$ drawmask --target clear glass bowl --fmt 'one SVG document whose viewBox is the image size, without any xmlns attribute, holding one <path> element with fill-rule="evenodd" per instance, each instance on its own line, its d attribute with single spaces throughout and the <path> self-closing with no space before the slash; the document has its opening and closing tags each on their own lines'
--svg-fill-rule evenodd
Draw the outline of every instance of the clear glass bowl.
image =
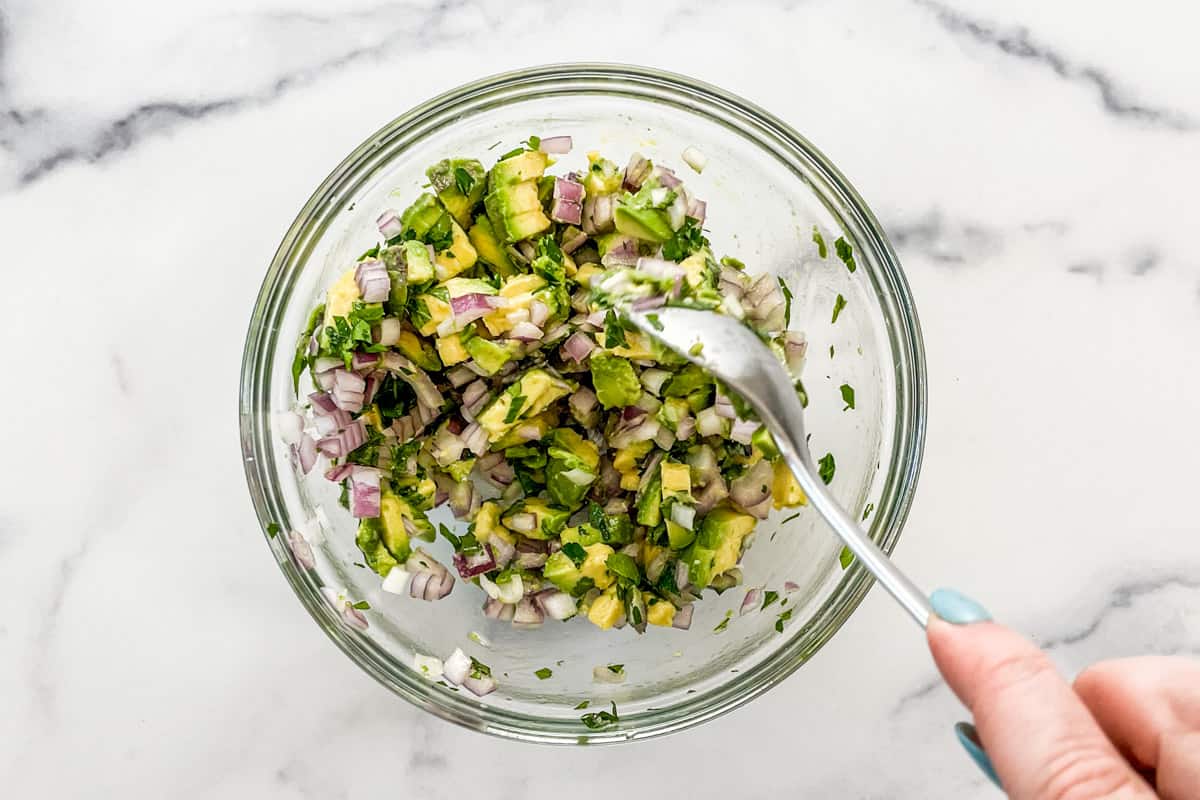
<svg viewBox="0 0 1200 800">
<path fill-rule="evenodd" d="M 279 568 L 313 618 L 346 654 L 383 685 L 422 708 L 461 725 L 509 738 L 550 743 L 597 743 L 649 738 L 710 720 L 775 686 L 812 656 L 853 612 L 872 582 L 862 570 L 839 565 L 840 544 L 812 510 L 777 512 L 761 524 L 743 562 L 744 586 L 701 598 L 690 630 L 601 631 L 581 619 L 523 631 L 482 617 L 482 591 L 460 580 L 449 598 L 432 604 L 380 593 L 378 576 L 357 564 L 353 520 L 336 502 L 337 489 L 316 471 L 300 477 L 274 429 L 275 413 L 294 407 L 290 365 L 299 332 L 327 284 L 376 240 L 375 218 L 382 207 L 402 207 L 421 190 L 426 166 L 446 156 L 500 154 L 532 134 L 574 136 L 575 150 L 561 161 L 562 171 L 581 167 L 593 148 L 619 160 L 636 151 L 680 169 L 693 193 L 707 201 L 713 249 L 784 278 L 793 292 L 792 325 L 809 335 L 807 419 L 814 456 L 833 452 L 838 468 L 831 489 L 860 518 L 870 504 L 871 535 L 887 552 L 894 548 L 910 505 L 920 465 L 925 425 L 924 362 L 918 323 L 906 280 L 878 222 L 843 176 L 813 146 L 783 122 L 734 95 L 681 76 L 628 66 L 579 64 L 541 67 L 492 77 L 458 88 L 410 111 L 371 136 L 339 165 L 309 199 L 287 232 L 267 272 L 250 324 L 242 364 L 240 407 L 242 448 L 250 492 L 263 530 L 320 525 L 325 541 L 314 548 L 317 569 L 300 569 L 283 534 L 266 537 Z M 414 652 L 447 657 L 457 646 L 491 666 L 500 688 L 483 699 L 430 682 L 411 668 Z M 322 597 L 321 584 L 345 588 L 349 597 L 370 602 L 365 633 L 348 626 Z M 780 605 L 739 617 L 746 586 L 761 586 L 781 592 L 788 580 L 800 586 Z M 620 722 L 603 730 L 591 730 L 580 721 L 582 700 L 594 711 L 616 701 Z M 839 234 L 853 244 L 858 269 L 852 274 L 831 251 Z M 679 156 L 691 144 L 710 157 L 703 174 L 694 175 Z M 594 666 L 624 663 L 625 683 L 597 683 Z M 816 224 L 831 247 L 828 259 L 820 259 L 811 235 Z M 844 411 L 839 386 L 855 387 L 856 409 Z M 839 293 L 848 301 L 835 324 L 830 319 Z M 439 540 L 432 552 L 449 564 L 449 547 Z M 546 681 L 533 674 L 544 666 L 554 672 Z M 732 611 L 726 630 L 713 630 Z"/>
</svg>

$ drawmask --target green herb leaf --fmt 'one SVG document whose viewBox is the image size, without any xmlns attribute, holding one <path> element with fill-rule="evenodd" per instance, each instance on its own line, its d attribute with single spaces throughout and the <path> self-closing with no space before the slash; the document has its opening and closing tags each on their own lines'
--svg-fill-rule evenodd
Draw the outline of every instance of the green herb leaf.
<svg viewBox="0 0 1200 800">
<path fill-rule="evenodd" d="M 475 178 L 462 167 L 455 167 L 453 173 L 456 186 L 460 193 L 465 196 L 469 194 L 475 183 Z"/>
<path fill-rule="evenodd" d="M 535 151 L 539 149 L 541 140 L 539 136 L 532 135 L 523 143 L 530 151 Z"/>
<path fill-rule="evenodd" d="M 310 315 L 307 325 L 298 340 L 296 350 L 292 364 L 292 372 L 294 391 L 298 393 L 298 386 L 299 378 L 308 362 L 308 350 L 312 335 L 317 329 L 324 315 L 326 305 L 322 304 L 314 308 Z"/>
<path fill-rule="evenodd" d="M 866 520 L 874 510 L 875 507 L 873 503 L 868 503 L 864 510 L 862 517 L 862 520 Z"/>
<path fill-rule="evenodd" d="M 830 484 L 834 476 L 836 467 L 835 460 L 831 453 L 827 453 L 819 459 L 819 476 L 826 485 Z"/>
<path fill-rule="evenodd" d="M 842 294 L 839 293 L 836 298 L 833 309 L 831 324 L 836 323 L 841 312 L 846 307 L 847 302 Z"/>
<path fill-rule="evenodd" d="M 606 668 L 611 672 L 616 675 L 620 675 L 624 674 L 624 664 L 609 664 Z"/>
<path fill-rule="evenodd" d="M 682 226 L 662 246 L 663 257 L 668 260 L 678 262 L 707 246 L 709 242 L 703 235 L 701 223 L 692 217 L 686 217 Z"/>
<path fill-rule="evenodd" d="M 856 268 L 856 263 L 854 259 L 852 246 L 840 236 L 835 242 L 835 249 L 838 256 L 843 262 L 851 273 L 855 272 Z"/>
<path fill-rule="evenodd" d="M 266 529 L 268 534 L 270 538 L 274 538 L 282 531 L 281 526 L 274 522 L 272 522 L 267 525 Z"/>
<path fill-rule="evenodd" d="M 779 615 L 775 624 L 775 630 L 780 633 L 782 633 L 784 629 L 784 623 L 790 619 L 793 613 L 792 608 L 783 612 Z"/>
<path fill-rule="evenodd" d="M 545 680 L 551 677 L 553 673 L 551 669 L 546 667 L 544 667 L 535 671 L 535 675 L 537 676 L 539 680 Z"/>
<path fill-rule="evenodd" d="M 516 395 L 513 399 L 504 419 L 504 424 L 510 424 L 516 421 L 519 417 L 521 410 L 526 402 L 527 398 L 523 395 Z"/>
<path fill-rule="evenodd" d="M 782 277 L 777 277 L 778 282 L 785 299 L 785 327 L 790 327 L 790 322 L 793 294 L 788 286 Z"/>
<path fill-rule="evenodd" d="M 656 331 L 663 331 L 663 326 L 659 318 L 659 315 L 655 313 L 645 314 L 647 320 Z"/>
<path fill-rule="evenodd" d="M 698 356 L 702 353 L 703 349 L 703 342 L 698 341 L 690 347 L 688 351 L 689 355 L 694 356 Z"/>
<path fill-rule="evenodd" d="M 796 519 L 800 516 L 800 512 L 795 514 L 791 515 L 783 520 L 782 519 L 781 525 L 784 525 Z"/>
<path fill-rule="evenodd" d="M 368 601 L 363 600 L 352 604 L 352 608 L 359 610 L 370 610 L 370 605 Z"/>
<path fill-rule="evenodd" d="M 760 610 L 764 610 L 778 600 L 779 596 L 778 592 L 770 590 L 767 590 L 764 594 L 764 600 Z"/>
<path fill-rule="evenodd" d="M 581 722 L 590 729 L 595 730 L 602 729 L 619 721 L 615 701 L 611 704 L 612 712 L 606 711 L 592 712 L 581 716 Z"/>
<path fill-rule="evenodd" d="M 490 667 L 484 664 L 473 657 L 471 657 L 471 667 L 470 676 L 476 678 L 482 678 L 492 675 Z"/>
<path fill-rule="evenodd" d="M 636 584 L 640 579 L 640 574 L 636 563 L 632 557 L 620 552 L 614 552 L 606 558 L 606 566 L 611 572 Z"/>
<path fill-rule="evenodd" d="M 567 542 L 562 545 L 561 551 L 578 567 L 587 559 L 587 552 L 582 545 L 577 542 Z"/>
<path fill-rule="evenodd" d="M 844 383 L 839 388 L 844 403 L 846 404 L 842 411 L 855 409 L 855 391 L 853 387 L 848 384 Z"/>
<path fill-rule="evenodd" d="M 831 359 L 834 357 L 834 345 L 831 344 L 829 348 L 829 355 Z"/>
<path fill-rule="evenodd" d="M 501 155 L 498 160 L 503 161 L 521 154 L 521 153 L 525 151 L 525 147 L 518 147 Z"/>
<path fill-rule="evenodd" d="M 716 633 L 722 632 L 726 630 L 732 617 L 732 610 L 726 612 L 726 617 L 712 630 Z"/>
<path fill-rule="evenodd" d="M 721 265 L 730 267 L 741 271 L 745 269 L 745 264 L 737 258 L 730 256 L 723 256 L 720 260 Z"/>
<path fill-rule="evenodd" d="M 576 710 L 582 710 L 587 708 L 590 704 L 590 700 L 583 700 L 573 708 Z"/>
<path fill-rule="evenodd" d="M 823 259 L 827 257 L 828 253 L 827 246 L 824 239 L 816 225 L 813 225 L 812 240 L 817 244 L 819 257 Z"/>
<path fill-rule="evenodd" d="M 449 541 L 455 549 L 457 551 L 460 547 L 460 538 L 449 529 L 445 524 L 439 523 L 438 530 L 441 536 Z"/>
<path fill-rule="evenodd" d="M 839 559 L 842 569 L 848 568 L 855 558 L 849 548 L 844 546 L 840 552 Z"/>
<path fill-rule="evenodd" d="M 628 343 L 625 335 L 623 323 L 616 314 L 614 310 L 610 308 L 606 314 L 604 323 L 605 337 L 605 348 L 623 347 L 627 347 Z"/>
</svg>

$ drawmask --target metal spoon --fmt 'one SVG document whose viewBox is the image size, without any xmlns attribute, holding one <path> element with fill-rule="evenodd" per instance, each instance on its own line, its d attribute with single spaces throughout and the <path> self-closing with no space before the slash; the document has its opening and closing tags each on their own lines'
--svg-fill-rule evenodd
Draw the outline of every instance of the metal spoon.
<svg viewBox="0 0 1200 800">
<path fill-rule="evenodd" d="M 923 628 L 933 612 L 925 595 L 889 559 L 837 502 L 819 477 L 808 449 L 804 430 L 803 411 L 791 379 L 777 358 L 757 336 L 736 319 L 710 311 L 669 307 L 643 312 L 627 308 L 620 310 L 621 316 L 686 359 L 706 369 L 740 394 L 754 409 L 773 437 L 782 455 L 811 503 L 860 562 L 908 612 Z"/>
</svg>

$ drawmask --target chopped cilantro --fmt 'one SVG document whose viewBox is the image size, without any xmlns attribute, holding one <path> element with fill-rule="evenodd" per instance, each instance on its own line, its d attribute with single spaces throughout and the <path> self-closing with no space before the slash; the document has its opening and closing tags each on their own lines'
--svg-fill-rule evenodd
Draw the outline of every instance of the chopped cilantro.
<svg viewBox="0 0 1200 800">
<path fill-rule="evenodd" d="M 784 629 L 784 623 L 791 618 L 793 611 L 792 609 L 788 609 L 779 615 L 775 624 L 775 630 L 780 633 L 782 633 Z"/>
<path fill-rule="evenodd" d="M 521 153 L 525 151 L 525 147 L 517 147 L 505 153 L 499 157 L 498 161 L 503 161 L 521 154 Z"/>
<path fill-rule="evenodd" d="M 834 476 L 836 467 L 835 460 L 831 453 L 827 453 L 819 459 L 819 476 L 826 485 L 830 484 Z"/>
<path fill-rule="evenodd" d="M 484 664 L 473 657 L 471 657 L 471 665 L 470 676 L 477 679 L 490 676 L 492 674 L 490 667 Z"/>
<path fill-rule="evenodd" d="M 862 518 L 864 521 L 868 518 L 873 511 L 875 507 L 873 503 L 868 503 L 863 513 Z"/>
<path fill-rule="evenodd" d="M 692 356 L 699 356 L 703 350 L 703 343 L 698 341 L 689 348 L 688 353 Z"/>
<path fill-rule="evenodd" d="M 827 246 L 824 239 L 816 225 L 814 224 L 812 234 L 812 241 L 817 244 L 819 257 L 823 259 L 827 257 L 828 253 Z"/>
<path fill-rule="evenodd" d="M 663 326 L 659 318 L 659 315 L 655 313 L 645 315 L 647 320 L 656 331 L 663 331 Z"/>
<path fill-rule="evenodd" d="M 778 592 L 771 590 L 767 590 L 764 594 L 764 599 L 760 610 L 764 610 L 778 600 L 779 596 Z"/>
<path fill-rule="evenodd" d="M 777 277 L 777 279 L 785 299 L 785 327 L 790 327 L 790 323 L 793 294 L 782 277 Z"/>
<path fill-rule="evenodd" d="M 523 144 L 531 151 L 535 151 L 539 149 L 541 141 L 539 136 L 531 135 Z"/>
<path fill-rule="evenodd" d="M 853 387 L 845 383 L 839 387 L 842 399 L 845 404 L 846 404 L 842 411 L 855 409 L 855 391 Z"/>
<path fill-rule="evenodd" d="M 587 553 L 583 546 L 576 542 L 567 542 L 562 545 L 561 551 L 574 563 L 576 567 L 580 566 L 587 558 Z"/>
<path fill-rule="evenodd" d="M 614 552 L 606 558 L 606 566 L 609 571 L 636 584 L 640 579 L 640 573 L 636 563 L 632 557 L 621 552 Z"/>
<path fill-rule="evenodd" d="M 348 510 L 349 508 L 349 496 L 348 481 L 343 481 L 341 491 L 339 495 L 338 502 L 342 507 Z"/>
<path fill-rule="evenodd" d="M 624 347 L 628 346 L 624 331 L 624 325 L 618 317 L 613 309 L 609 309 L 606 314 L 604 323 L 605 337 L 605 348 L 611 348 L 619 346 Z"/>
<path fill-rule="evenodd" d="M 329 355 L 341 358 L 348 370 L 351 365 L 352 358 L 356 350 L 372 353 L 385 351 L 385 347 L 374 344 L 371 331 L 372 325 L 382 320 L 384 313 L 382 304 L 366 304 L 356 300 L 346 317 L 336 317 L 332 320 L 333 324 L 324 328 L 325 350 Z"/>
<path fill-rule="evenodd" d="M 846 307 L 847 302 L 842 294 L 839 293 L 836 298 L 833 309 L 831 324 L 836 323 L 841 312 Z"/>
<path fill-rule="evenodd" d="M 834 345 L 831 344 L 829 348 L 829 355 L 831 359 L 835 357 L 834 356 L 835 350 Z"/>
<path fill-rule="evenodd" d="M 840 236 L 835 242 L 835 249 L 838 256 L 843 262 L 852 274 L 856 269 L 856 263 L 854 259 L 852 246 Z"/>
<path fill-rule="evenodd" d="M 733 614 L 732 610 L 728 610 L 723 620 L 714 627 L 713 631 L 717 633 L 722 632 L 726 630 Z"/>
<path fill-rule="evenodd" d="M 616 675 L 624 675 L 624 664 L 609 664 L 606 668 L 611 672 Z"/>
<path fill-rule="evenodd" d="M 352 608 L 359 610 L 370 610 L 370 605 L 368 601 L 363 600 L 352 604 Z"/>
<path fill-rule="evenodd" d="M 274 538 L 282 531 L 281 526 L 274 522 L 272 522 L 267 525 L 266 529 L 268 534 L 270 538 Z"/>
<path fill-rule="evenodd" d="M 299 378 L 308 362 L 308 348 L 312 337 L 324 315 L 325 308 L 323 304 L 316 307 L 310 315 L 306 328 L 299 338 L 291 369 L 294 387 L 294 391 L 298 393 Z"/>
<path fill-rule="evenodd" d="M 729 256 L 725 256 L 720 259 L 720 264 L 741 271 L 745 269 L 745 264 L 737 258 Z"/>
<path fill-rule="evenodd" d="M 796 513 L 784 519 L 780 524 L 784 525 L 796 519 L 800 516 L 800 513 Z"/>
<path fill-rule="evenodd" d="M 537 676 L 539 680 L 545 680 L 551 677 L 553 673 L 551 669 L 546 667 L 544 667 L 535 671 L 535 675 Z"/>
<path fill-rule="evenodd" d="M 583 700 L 573 708 L 576 710 L 582 710 L 587 708 L 590 704 L 590 700 Z"/>
<path fill-rule="evenodd" d="M 514 422 L 518 419 L 521 410 L 527 399 L 524 395 L 518 395 L 513 398 L 504 420 L 504 424 L 510 424 Z"/>
<path fill-rule="evenodd" d="M 456 167 L 454 170 L 454 178 L 456 186 L 460 193 L 464 195 L 468 195 L 475 184 L 475 178 L 462 167 Z"/>
<path fill-rule="evenodd" d="M 703 235 L 700 222 L 692 217 L 686 217 L 682 226 L 663 244 L 662 249 L 663 258 L 672 261 L 679 262 L 708 245 L 708 241 Z"/>
<path fill-rule="evenodd" d="M 854 560 L 854 556 L 848 547 L 844 546 L 840 552 L 839 559 L 842 569 L 847 569 Z"/>
<path fill-rule="evenodd" d="M 595 730 L 603 729 L 619 721 L 615 701 L 611 704 L 612 712 L 601 710 L 603 711 L 587 713 L 581 716 L 581 722 L 590 729 Z"/>
</svg>

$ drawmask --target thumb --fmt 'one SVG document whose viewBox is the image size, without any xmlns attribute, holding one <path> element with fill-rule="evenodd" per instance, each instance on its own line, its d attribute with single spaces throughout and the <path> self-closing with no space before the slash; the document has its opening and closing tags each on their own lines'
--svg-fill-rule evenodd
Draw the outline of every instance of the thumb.
<svg viewBox="0 0 1200 800">
<path fill-rule="evenodd" d="M 958 625 L 933 616 L 927 628 L 927 637 L 935 662 L 953 691 L 973 713 L 979 736 L 1007 793 L 1019 800 L 1071 800 L 1087 798 L 1155 798 L 1155 794 L 1119 754 L 1079 698 L 1057 672 L 1045 654 L 1020 635 L 989 621 Z"/>
</svg>

